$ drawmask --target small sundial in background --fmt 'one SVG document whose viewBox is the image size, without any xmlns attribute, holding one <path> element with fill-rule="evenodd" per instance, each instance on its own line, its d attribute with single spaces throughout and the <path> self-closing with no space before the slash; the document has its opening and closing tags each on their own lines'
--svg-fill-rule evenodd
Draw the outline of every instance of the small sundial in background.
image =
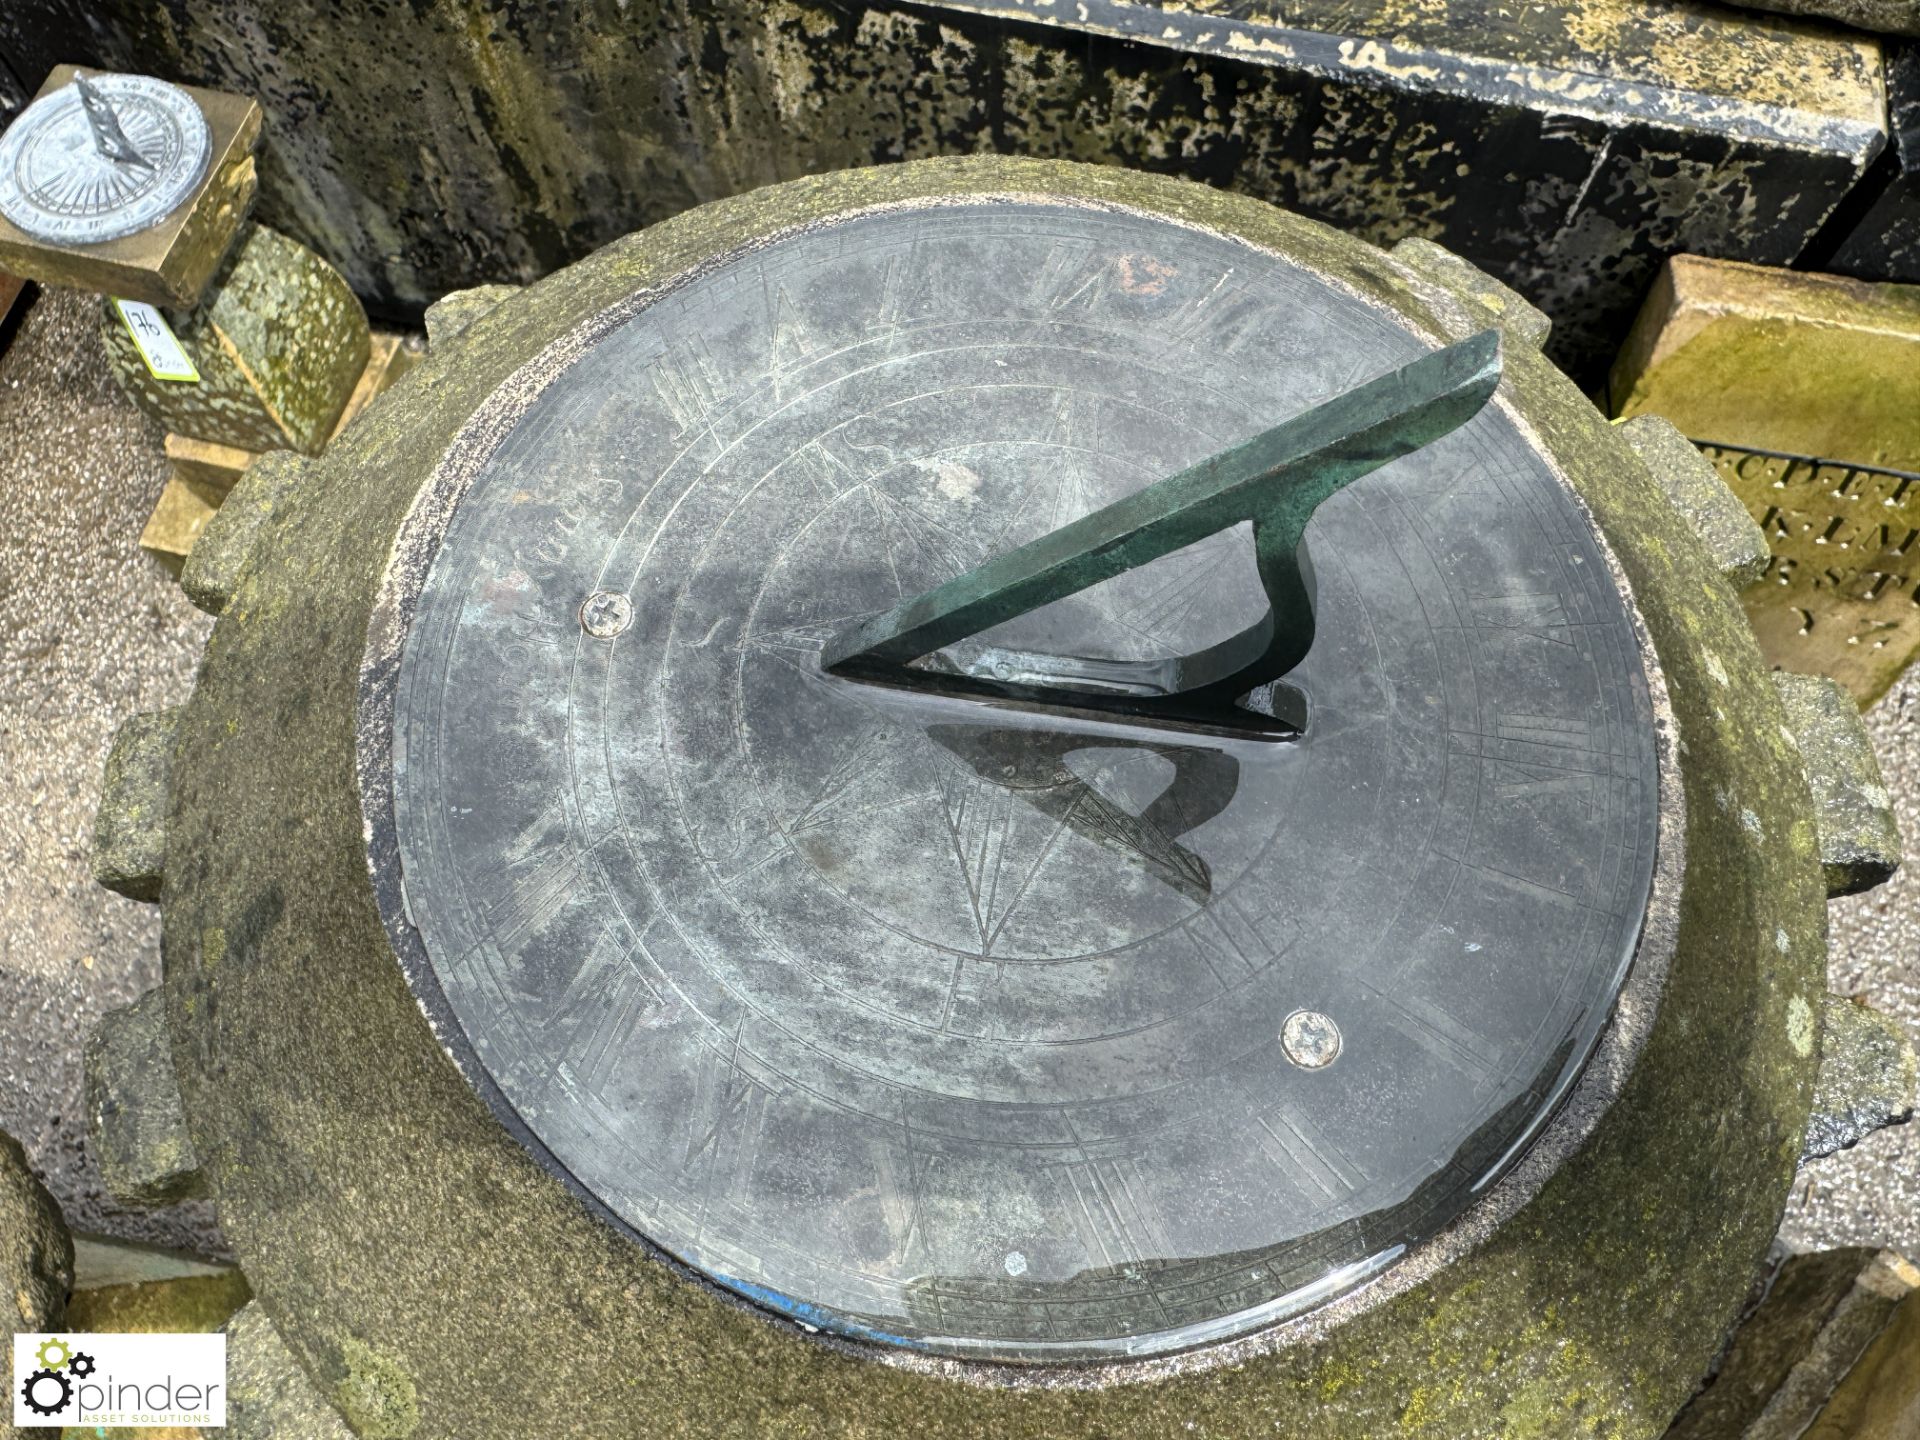
<svg viewBox="0 0 1920 1440">
<path fill-rule="evenodd" d="M 257 185 L 253 154 L 263 124 L 259 106 L 244 97 L 139 75 L 107 73 L 63 65 L 50 72 L 38 95 L 0 136 L 0 268 L 21 277 L 183 311 L 199 304 L 246 222 Z"/>
<path fill-rule="evenodd" d="M 60 243 L 97 243 L 123 238 L 156 225 L 188 200 L 206 175 L 212 156 L 212 130 L 196 101 L 178 86 L 143 75 L 76 75 L 70 84 L 33 102 L 0 139 L 0 214 L 33 238 Z"/>
</svg>

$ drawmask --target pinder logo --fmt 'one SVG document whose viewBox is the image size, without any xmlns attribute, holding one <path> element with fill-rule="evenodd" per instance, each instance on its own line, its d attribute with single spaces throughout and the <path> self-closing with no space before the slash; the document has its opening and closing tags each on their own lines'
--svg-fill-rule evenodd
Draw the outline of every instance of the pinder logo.
<svg viewBox="0 0 1920 1440">
<path fill-rule="evenodd" d="M 66 1426 L 192 1425 L 211 1428 L 225 1425 L 226 1359 L 224 1334 L 15 1334 L 13 1347 L 14 1425 L 25 1428 L 60 1428 Z"/>
</svg>

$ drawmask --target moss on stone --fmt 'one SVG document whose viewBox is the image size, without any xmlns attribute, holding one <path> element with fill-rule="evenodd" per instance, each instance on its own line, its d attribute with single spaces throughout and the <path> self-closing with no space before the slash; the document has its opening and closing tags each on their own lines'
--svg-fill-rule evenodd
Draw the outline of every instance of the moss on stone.
<svg viewBox="0 0 1920 1440">
<path fill-rule="evenodd" d="M 97 884 L 133 899 L 150 902 L 159 900 L 166 847 L 165 820 L 177 710 L 139 714 L 123 722 L 116 732 L 104 768 L 101 803 L 96 811 L 92 843 L 92 875 Z"/>
<path fill-rule="evenodd" d="M 334 1395 L 339 1409 L 356 1434 L 367 1440 L 408 1440 L 419 1426 L 420 1414 L 413 1386 L 402 1366 L 357 1339 L 347 1338 L 340 1346 L 345 1375 L 335 1386 Z"/>
<path fill-rule="evenodd" d="M 1775 676 L 1788 728 L 1796 739 L 1808 774 L 1823 867 L 1830 896 L 1848 895 L 1874 887 L 1889 879 L 1901 862 L 1901 837 L 1871 743 L 1852 696 L 1834 680 L 1781 673 Z"/>
<path fill-rule="evenodd" d="M 187 1130 L 176 1082 L 161 993 L 156 988 L 130 1004 L 104 1015 L 87 1043 L 86 1086 L 90 1138 L 106 1189 L 119 1201 L 130 1206 L 159 1206 L 199 1194 L 199 1168 Z"/>
<path fill-rule="evenodd" d="M 956 1440 L 1165 1435 L 1350 1440 L 1388 1435 L 1525 1440 L 1659 1435 L 1708 1364 L 1774 1234 L 1799 1153 L 1816 1062 L 1789 1041 L 1788 1011 L 1823 992 L 1825 889 L 1800 761 L 1741 610 L 1650 474 L 1581 394 L 1537 354 L 1509 352 L 1506 388 L 1596 515 L 1637 593 L 1664 669 L 1683 757 L 1686 865 L 1673 969 L 1654 1031 L 1623 1093 L 1588 1142 L 1507 1225 L 1425 1284 L 1339 1326 L 1230 1366 L 1166 1367 L 1155 1379 L 1100 1387 L 986 1388 L 849 1354 L 694 1285 L 590 1215 L 496 1124 L 436 1043 L 394 961 L 370 887 L 355 761 L 360 668 L 380 578 L 402 517 L 462 423 L 521 362 L 606 307 L 733 245 L 859 207 L 937 195 L 1047 192 L 1148 209 L 1294 255 L 1436 336 L 1465 334 L 1485 321 L 1449 290 L 1350 239 L 1246 199 L 1125 171 L 998 160 L 942 161 L 798 181 L 685 214 L 503 302 L 408 377 L 321 461 L 325 477 L 270 513 L 214 636 L 188 717 L 174 794 L 179 850 L 163 899 L 170 1018 L 190 1121 L 232 1242 L 303 1365 L 338 1397 L 355 1369 L 335 1336 L 377 1336 L 383 1373 L 412 1387 L 421 1439 L 484 1434 L 707 1436 L 903 1436 Z"/>
<path fill-rule="evenodd" d="M 7 1332 L 37 1332 L 63 1325 L 73 1277 L 73 1243 L 58 1206 L 29 1166 L 23 1147 L 10 1136 L 0 1131 L 0 1316 L 5 1317 Z"/>
</svg>

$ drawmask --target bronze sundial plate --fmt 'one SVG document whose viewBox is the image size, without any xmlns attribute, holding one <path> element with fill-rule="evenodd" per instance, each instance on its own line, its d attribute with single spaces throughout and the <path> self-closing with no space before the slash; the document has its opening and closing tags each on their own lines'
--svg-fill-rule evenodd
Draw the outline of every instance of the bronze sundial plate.
<svg viewBox="0 0 1920 1440">
<path fill-rule="evenodd" d="M 253 149 L 261 133 L 262 115 L 256 102 L 240 96 L 136 76 L 120 76 L 85 70 L 126 112 L 130 139 L 153 150 L 158 162 L 180 150 L 180 164 L 203 148 L 191 185 L 169 184 L 164 172 L 114 166 L 83 159 L 102 173 L 86 183 L 63 187 L 53 166 L 22 153 L 22 172 L 31 184 L 52 186 L 71 220 L 50 212 L 38 229 L 16 225 L 0 212 L 0 268 L 33 279 L 183 310 L 197 304 L 248 215 L 256 188 Z M 66 116 L 78 66 L 61 65 L 49 74 L 33 105 L 15 121 L 14 129 L 30 124 L 38 106 L 56 106 Z M 78 134 L 69 116 L 48 139 L 68 142 Z M 134 213 L 122 224 L 114 196 L 125 189 Z M 164 208 L 148 213 L 154 198 L 165 198 Z"/>
<path fill-rule="evenodd" d="M 926 1352 L 1013 1362 L 1104 1360 L 1177 1351 L 1254 1330 L 1351 1291 L 1466 1214 L 1529 1147 L 1582 1072 L 1632 964 L 1652 886 L 1659 786 L 1652 690 L 1630 601 L 1583 508 L 1506 401 L 1333 496 L 1305 532 L 1317 590 L 1314 647 L 1289 679 L 1308 699 L 1306 728 L 1290 740 L 1181 733 L 860 684 L 821 672 L 821 645 L 852 623 L 1439 346 L 1396 316 L 1279 255 L 1142 212 L 1033 198 L 915 203 L 837 218 L 728 255 L 602 315 L 523 370 L 468 426 L 456 504 L 413 522 L 437 528 L 393 691 L 392 806 L 403 880 L 388 916 L 413 988 L 469 1080 L 531 1152 L 617 1224 L 737 1295 L 816 1329 Z M 988 633 L 996 644 L 1129 660 L 1189 652 L 1252 623 L 1263 603 L 1246 535 L 1234 529 Z"/>
</svg>

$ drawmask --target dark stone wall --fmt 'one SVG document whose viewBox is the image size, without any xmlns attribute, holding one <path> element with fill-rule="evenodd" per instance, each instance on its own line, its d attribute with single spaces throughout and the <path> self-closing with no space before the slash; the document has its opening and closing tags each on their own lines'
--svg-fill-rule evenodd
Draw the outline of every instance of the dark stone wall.
<svg viewBox="0 0 1920 1440">
<path fill-rule="evenodd" d="M 4 127 L 25 103 L 25 90 L 18 77 L 13 74 L 4 57 L 0 55 L 0 127 Z"/>
<path fill-rule="evenodd" d="M 1836 272 L 1868 279 L 1920 283 L 1920 43 L 1911 43 L 1889 56 L 1887 78 L 1892 140 L 1841 212 L 1829 267 Z"/>
<path fill-rule="evenodd" d="M 1037 0 L 871 5 L 852 0 L 127 0 L 10 0 L 0 7 L 0 54 L 32 85 L 60 60 L 108 65 L 253 94 L 268 113 L 260 218 L 316 246 L 380 315 L 411 315 L 444 291 L 486 281 L 526 281 L 696 203 L 807 173 L 932 155 L 991 151 L 1134 165 L 1253 194 L 1387 243 L 1411 234 L 1437 240 L 1491 270 L 1556 318 L 1555 358 L 1588 373 L 1609 354 L 1664 254 L 1683 251 L 1776 264 L 1796 259 L 1881 146 L 1877 45 L 1682 0 L 1506 7 L 1493 0 L 1313 0 L 1280 21 L 1233 2 L 1169 10 L 1131 0 L 1088 0 L 1058 24 Z"/>
</svg>

